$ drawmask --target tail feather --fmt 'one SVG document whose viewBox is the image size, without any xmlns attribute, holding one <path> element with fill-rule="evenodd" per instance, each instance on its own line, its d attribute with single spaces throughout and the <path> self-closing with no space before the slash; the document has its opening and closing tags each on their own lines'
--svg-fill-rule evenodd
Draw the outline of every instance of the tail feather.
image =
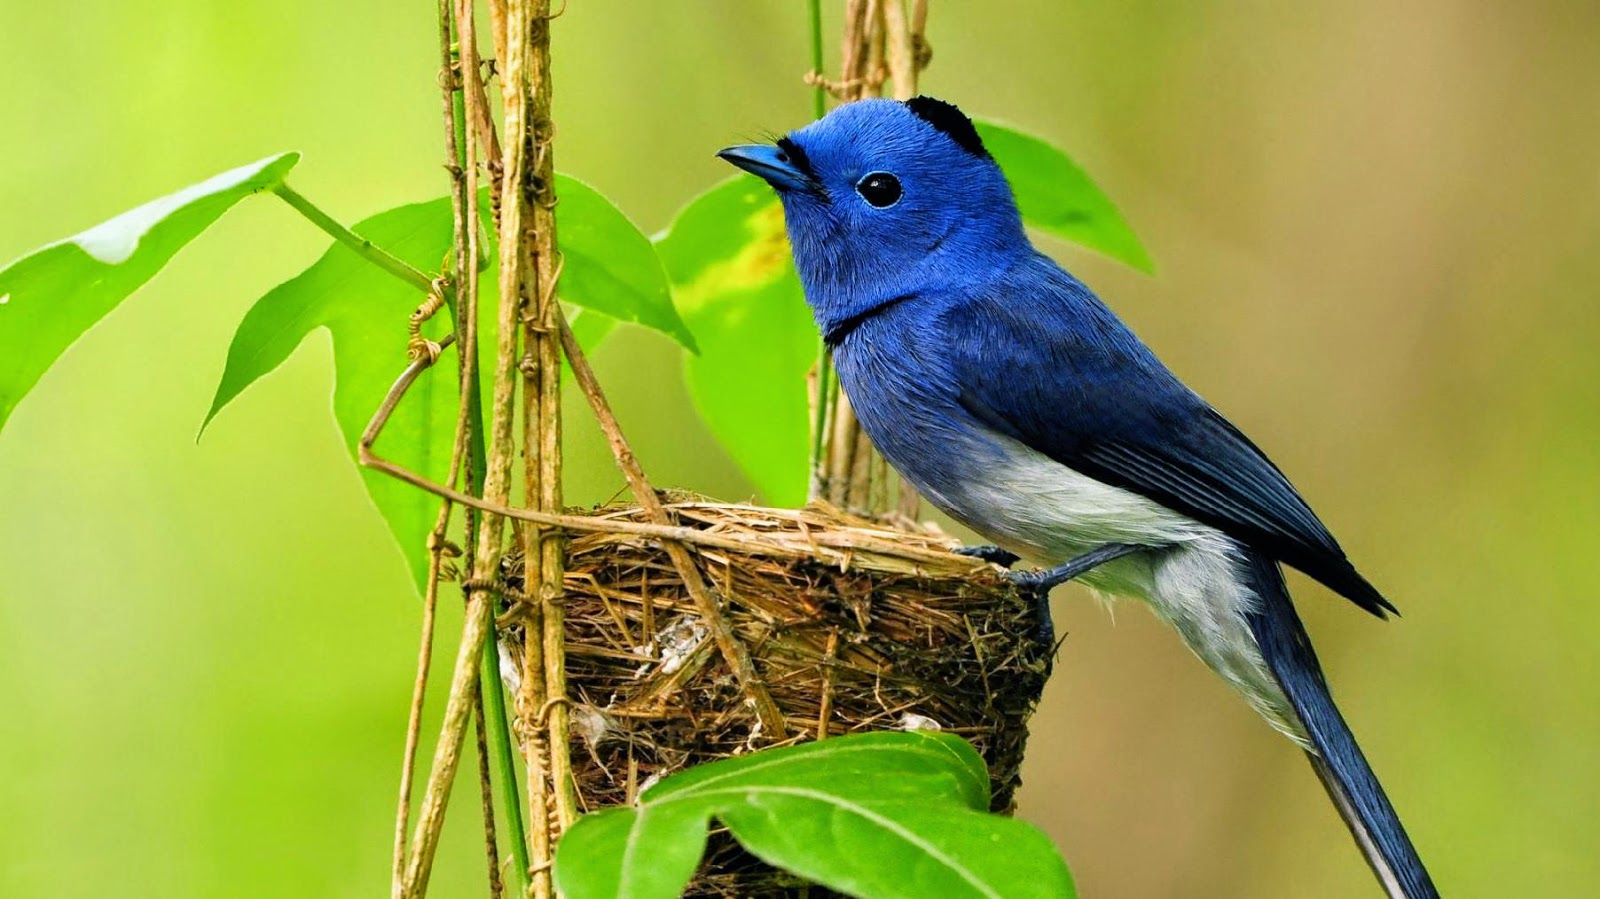
<svg viewBox="0 0 1600 899">
<path fill-rule="evenodd" d="M 1315 751 L 1307 753 L 1314 769 L 1378 878 L 1392 899 L 1438 899 L 1438 892 L 1392 806 L 1331 697 L 1313 648 L 1289 597 L 1277 563 L 1252 553 L 1247 563 L 1261 607 L 1249 615 L 1249 623 L 1263 657 L 1302 722 Z"/>
</svg>

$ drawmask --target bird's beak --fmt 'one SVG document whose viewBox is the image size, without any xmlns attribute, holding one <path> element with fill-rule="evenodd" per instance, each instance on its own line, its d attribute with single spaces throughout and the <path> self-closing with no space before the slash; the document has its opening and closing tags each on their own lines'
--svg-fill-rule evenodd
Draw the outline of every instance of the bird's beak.
<svg viewBox="0 0 1600 899">
<path fill-rule="evenodd" d="M 780 191 L 813 189 L 814 185 L 810 176 L 795 165 L 783 150 L 771 145 L 754 144 L 730 147 L 722 150 L 716 155 L 735 166 L 761 178 Z"/>
</svg>

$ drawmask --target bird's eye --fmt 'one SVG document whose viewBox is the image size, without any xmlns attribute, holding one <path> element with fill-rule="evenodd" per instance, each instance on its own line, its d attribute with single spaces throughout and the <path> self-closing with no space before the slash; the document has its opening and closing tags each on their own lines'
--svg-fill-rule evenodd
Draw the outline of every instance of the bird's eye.
<svg viewBox="0 0 1600 899">
<path fill-rule="evenodd" d="M 871 205 L 878 208 L 885 208 L 893 205 L 902 197 L 903 190 L 897 177 L 887 172 L 873 172 L 861 177 L 856 186 L 857 192 Z"/>
</svg>

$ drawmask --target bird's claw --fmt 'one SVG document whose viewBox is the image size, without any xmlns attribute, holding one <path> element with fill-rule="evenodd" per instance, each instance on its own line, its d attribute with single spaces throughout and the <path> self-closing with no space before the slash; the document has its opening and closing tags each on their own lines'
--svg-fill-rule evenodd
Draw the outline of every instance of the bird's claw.
<svg viewBox="0 0 1600 899">
<path fill-rule="evenodd" d="M 1052 586 L 1047 581 L 1047 572 L 1043 571 L 1030 570 L 1026 571 L 1009 571 L 1004 575 L 1005 579 L 1014 585 L 1033 603 L 1038 622 L 1036 636 L 1040 644 L 1048 648 L 1053 648 L 1055 641 L 1055 634 L 1052 615 L 1049 603 L 1049 596 Z"/>
<path fill-rule="evenodd" d="M 958 547 L 953 551 L 957 554 L 974 558 L 1009 569 L 1020 560 L 1020 556 L 997 545 L 991 544 L 975 545 Z"/>
</svg>

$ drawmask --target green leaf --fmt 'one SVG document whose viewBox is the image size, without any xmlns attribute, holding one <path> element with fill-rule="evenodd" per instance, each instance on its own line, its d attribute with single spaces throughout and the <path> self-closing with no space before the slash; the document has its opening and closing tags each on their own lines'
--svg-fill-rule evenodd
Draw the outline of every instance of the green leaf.
<svg viewBox="0 0 1600 899">
<path fill-rule="evenodd" d="M 708 426 L 770 505 L 795 506 L 805 503 L 808 484 L 807 458 L 808 406 L 805 377 L 816 358 L 819 339 L 791 258 L 780 205 L 770 189 L 754 176 L 738 175 L 695 198 L 678 214 L 667 231 L 656 238 L 657 249 L 670 277 L 677 305 L 701 346 L 701 354 L 684 358 L 685 375 L 693 402 Z"/>
<path fill-rule="evenodd" d="M 755 753 L 694 768 L 668 778 L 643 793 L 637 806 L 607 809 L 580 819 L 559 844 L 555 870 L 556 885 L 567 899 L 620 896 L 629 899 L 666 899 L 680 894 L 692 876 L 705 843 L 706 821 L 715 816 L 748 851 L 768 862 L 832 889 L 861 897 L 1073 897 L 1072 881 L 1056 850 L 1042 833 L 1022 822 L 988 813 L 988 777 L 981 758 L 962 738 L 947 734 L 886 732 L 863 734 Z"/>
<path fill-rule="evenodd" d="M 584 816 L 562 838 L 555 875 L 563 899 L 583 899 L 590 896 L 611 899 L 642 899 L 680 896 L 694 875 L 706 847 L 710 811 L 697 803 L 678 803 L 659 806 L 607 808 Z"/>
<path fill-rule="evenodd" d="M 557 233 L 564 262 L 558 287 L 562 299 L 624 321 L 635 322 L 663 332 L 694 353 L 698 351 L 695 340 L 676 310 L 665 271 L 648 238 L 616 207 L 593 188 L 573 177 L 557 174 Z"/>
<path fill-rule="evenodd" d="M 1100 252 L 1141 271 L 1151 273 L 1154 265 L 1143 246 L 1111 201 L 1067 154 L 1041 139 L 992 122 L 974 122 L 984 144 L 1004 172 L 1012 188 L 1025 223 L 1053 235 Z"/>
<path fill-rule="evenodd" d="M 0 340 L 7 348 L 5 365 L 0 366 L 0 428 L 27 392 L 74 341 L 162 268 L 185 245 L 201 233 L 242 197 L 278 184 L 299 159 L 299 153 L 283 153 L 223 173 L 122 214 L 71 238 L 48 245 L 0 269 Z"/>
<path fill-rule="evenodd" d="M 421 292 L 336 242 L 310 268 L 264 295 L 248 312 L 234 335 L 222 377 L 202 429 L 244 389 L 282 364 L 312 331 L 325 328 L 332 334 L 335 359 L 334 415 L 353 459 L 358 438 L 395 379 L 406 366 L 406 321 L 423 298 Z M 393 414 L 376 448 L 379 454 L 441 482 L 447 478 L 458 405 L 455 353 L 450 351 L 416 383 Z M 443 198 L 384 211 L 355 225 L 352 230 L 425 273 L 439 270 L 453 242 L 450 200 Z M 428 562 L 424 543 L 439 510 L 438 498 L 379 473 L 361 469 L 364 485 L 407 559 L 419 587 L 425 582 Z M 496 294 L 492 278 L 481 278 L 479 338 L 487 356 L 494 344 L 493 325 Z M 611 318 L 586 310 L 571 317 L 580 344 L 590 348 L 611 329 Z M 564 275 L 602 284 L 604 278 L 587 271 L 607 258 L 581 247 L 583 230 L 573 229 L 580 250 L 571 253 Z M 451 330 L 446 320 L 431 326 L 434 334 Z"/>
</svg>

